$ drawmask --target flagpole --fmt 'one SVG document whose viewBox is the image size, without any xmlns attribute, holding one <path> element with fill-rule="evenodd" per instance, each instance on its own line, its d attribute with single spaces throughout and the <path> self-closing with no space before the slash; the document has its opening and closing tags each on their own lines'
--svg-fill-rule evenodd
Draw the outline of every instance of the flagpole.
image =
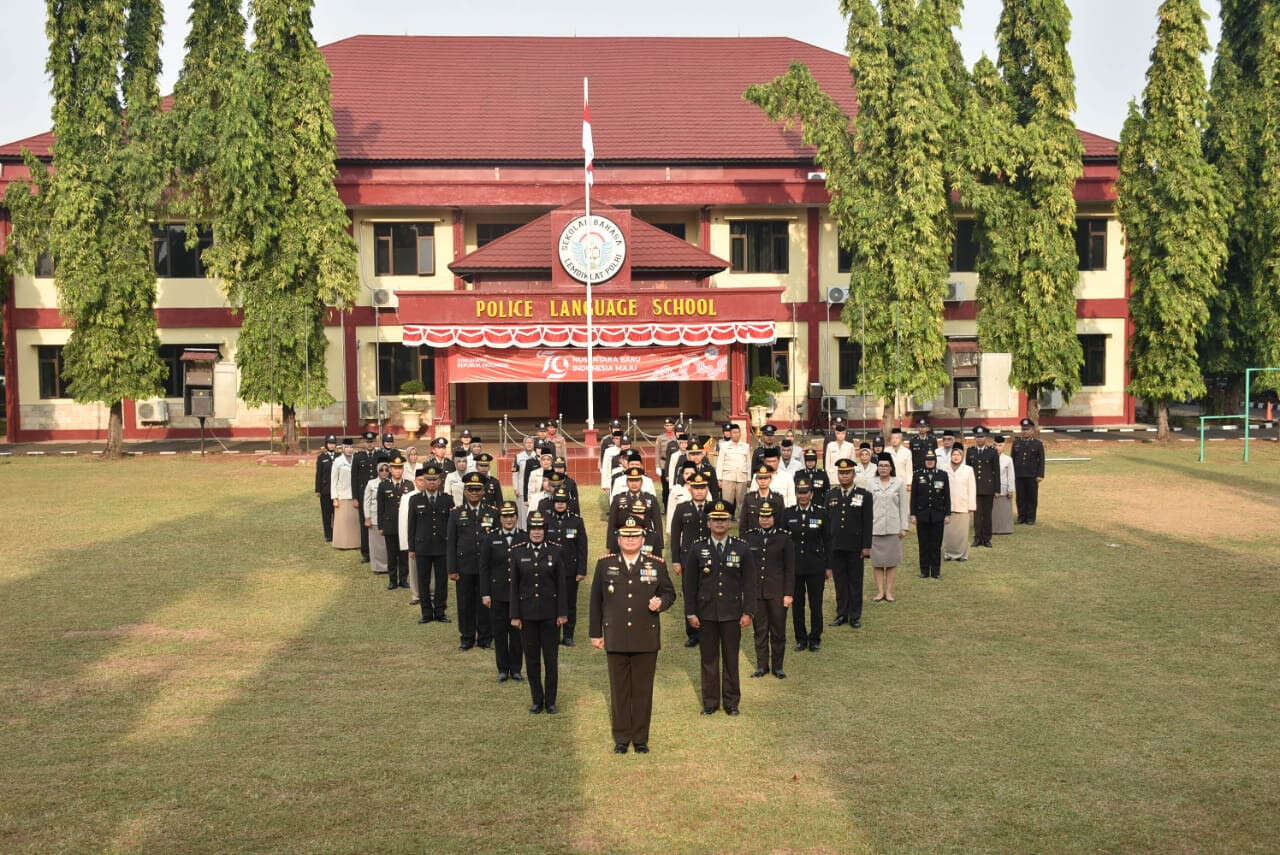
<svg viewBox="0 0 1280 855">
<path fill-rule="evenodd" d="M 595 429 L 594 408 L 593 332 L 592 262 L 590 251 L 586 255 L 586 322 L 587 390 L 587 431 L 593 434 Z M 586 230 L 588 237 L 591 230 L 591 213 L 590 202 L 591 174 L 589 170 L 589 163 L 584 163 L 585 208 Z M 583 86 L 584 100 L 584 121 L 588 115 L 588 79 L 584 76 Z"/>
</svg>

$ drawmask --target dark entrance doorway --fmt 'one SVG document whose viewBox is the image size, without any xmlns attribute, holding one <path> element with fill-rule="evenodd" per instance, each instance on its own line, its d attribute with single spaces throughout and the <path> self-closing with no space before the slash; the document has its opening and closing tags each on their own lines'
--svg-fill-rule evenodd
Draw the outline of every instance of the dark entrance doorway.
<svg viewBox="0 0 1280 855">
<path fill-rule="evenodd" d="M 558 408 L 567 422 L 585 422 L 587 415 L 587 384 L 583 382 L 560 382 L 557 390 Z M 611 409 L 611 384 L 607 382 L 595 382 L 594 387 L 594 413 L 596 425 L 607 424 L 613 416 Z"/>
</svg>

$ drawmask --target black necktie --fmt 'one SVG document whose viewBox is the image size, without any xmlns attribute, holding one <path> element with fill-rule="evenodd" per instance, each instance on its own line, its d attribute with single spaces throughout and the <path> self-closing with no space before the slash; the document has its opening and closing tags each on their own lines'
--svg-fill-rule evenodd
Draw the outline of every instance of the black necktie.
<svg viewBox="0 0 1280 855">
<path fill-rule="evenodd" d="M 724 542 L 717 542 L 716 545 L 717 555 L 720 559 L 724 558 Z"/>
</svg>

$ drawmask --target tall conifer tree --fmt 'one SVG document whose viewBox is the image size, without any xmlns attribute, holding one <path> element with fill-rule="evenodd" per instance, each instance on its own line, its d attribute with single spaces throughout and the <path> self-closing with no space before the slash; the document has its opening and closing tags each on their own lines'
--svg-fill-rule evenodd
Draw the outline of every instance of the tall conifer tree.
<svg viewBox="0 0 1280 855">
<path fill-rule="evenodd" d="M 1082 173 L 1082 145 L 1070 115 L 1075 107 L 1073 68 L 1068 49 L 1071 16 L 1063 0 L 1005 0 L 997 31 L 998 61 L 981 60 L 974 69 L 975 97 L 967 118 L 968 166 L 961 190 L 963 200 L 977 212 L 979 334 L 982 350 L 1011 353 L 1010 383 L 1026 393 L 1028 416 L 1039 422 L 1038 392 L 1057 387 L 1068 398 L 1079 388 L 1082 353 L 1076 331 L 1075 286 L 1079 278 L 1075 238 L 1074 184 Z"/>
<path fill-rule="evenodd" d="M 237 350 L 241 398 L 251 405 L 280 404 L 285 450 L 297 450 L 296 408 L 322 406 L 334 401 L 327 389 L 325 321 L 328 306 L 344 306 L 354 301 L 357 285 L 355 244 L 347 229 L 349 219 L 335 189 L 336 136 L 330 103 L 329 70 L 311 35 L 311 0 L 251 0 L 255 41 L 228 95 L 219 128 L 217 155 L 209 168 L 214 244 L 204 254 L 212 273 L 223 282 L 230 301 L 244 312 Z"/>
<path fill-rule="evenodd" d="M 1120 141 L 1120 176 L 1117 184 L 1118 212 L 1126 233 L 1126 250 L 1132 284 L 1130 311 L 1134 327 L 1130 345 L 1131 393 L 1149 399 L 1157 408 L 1158 439 L 1169 438 L 1168 403 L 1204 395 L 1205 388 L 1195 345 L 1210 316 L 1208 306 L 1225 258 L 1226 222 L 1219 178 L 1204 156 L 1202 136 L 1206 118 L 1207 90 L 1201 55 L 1210 49 L 1199 0 L 1167 0 L 1160 6 L 1157 42 L 1152 55 L 1141 107 L 1132 102 Z"/>
<path fill-rule="evenodd" d="M 948 186 L 957 136 L 958 103 L 966 86 L 951 28 L 959 22 L 959 0 L 842 0 L 841 10 L 849 19 L 847 44 L 859 108 L 852 124 L 829 95 L 823 93 L 806 67 L 798 64 L 772 82 L 751 87 L 744 97 L 763 108 L 770 119 L 802 124 L 804 142 L 817 147 L 817 162 L 826 170 L 831 214 L 838 224 L 840 243 L 854 253 L 849 298 L 841 317 L 854 335 L 866 337 L 863 358 L 866 391 L 885 400 L 885 431 L 893 417 L 896 395 L 909 394 L 920 401 L 935 397 L 945 382 L 942 312 L 954 229 Z"/>
</svg>

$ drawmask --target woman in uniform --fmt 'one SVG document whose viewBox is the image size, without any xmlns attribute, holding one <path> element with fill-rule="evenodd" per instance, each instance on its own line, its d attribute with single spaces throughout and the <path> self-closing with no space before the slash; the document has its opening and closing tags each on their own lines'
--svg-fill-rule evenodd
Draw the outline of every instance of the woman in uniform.
<svg viewBox="0 0 1280 855">
<path fill-rule="evenodd" d="M 909 528 L 910 510 L 905 483 L 892 474 L 894 464 L 892 456 L 883 451 L 877 459 L 877 476 L 868 489 L 872 495 L 873 519 L 871 557 L 878 595 L 871 602 L 895 602 L 893 585 L 896 568 L 902 561 L 902 542 Z"/>
</svg>

